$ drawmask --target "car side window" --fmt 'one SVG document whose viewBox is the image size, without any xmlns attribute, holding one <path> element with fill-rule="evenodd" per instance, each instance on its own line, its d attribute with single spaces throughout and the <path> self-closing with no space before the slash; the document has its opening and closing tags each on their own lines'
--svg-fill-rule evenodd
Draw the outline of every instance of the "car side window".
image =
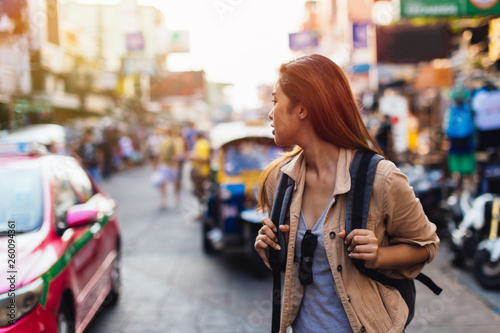
<svg viewBox="0 0 500 333">
<path fill-rule="evenodd" d="M 70 207 L 79 203 L 79 199 L 72 187 L 68 179 L 67 179 L 61 175 L 56 175 L 53 182 L 54 204 L 56 223 L 59 227 L 61 223 L 66 224 L 66 213 Z"/>
<path fill-rule="evenodd" d="M 74 169 L 69 162 L 69 159 L 61 157 L 51 159 L 52 163 L 51 165 L 54 176 L 52 183 L 54 198 L 54 209 L 56 224 L 57 228 L 64 228 L 66 223 L 66 216 L 68 209 L 72 206 L 80 203 L 80 200 L 70 181 L 70 176 Z"/>
<path fill-rule="evenodd" d="M 87 174 L 80 166 L 76 161 L 72 160 L 68 160 L 67 164 L 70 169 L 69 176 L 71 183 L 77 192 L 81 195 L 82 199 L 82 203 L 87 202 L 95 193 L 94 189 L 90 180 Z"/>
</svg>

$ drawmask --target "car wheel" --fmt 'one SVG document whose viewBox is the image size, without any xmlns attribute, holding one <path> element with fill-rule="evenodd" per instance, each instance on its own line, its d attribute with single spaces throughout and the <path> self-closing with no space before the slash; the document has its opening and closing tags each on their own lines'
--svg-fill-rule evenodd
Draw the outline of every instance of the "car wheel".
<svg viewBox="0 0 500 333">
<path fill-rule="evenodd" d="M 62 301 L 58 312 L 57 321 L 57 333 L 74 333 L 74 326 L 70 310 L 66 302 Z"/>
</svg>

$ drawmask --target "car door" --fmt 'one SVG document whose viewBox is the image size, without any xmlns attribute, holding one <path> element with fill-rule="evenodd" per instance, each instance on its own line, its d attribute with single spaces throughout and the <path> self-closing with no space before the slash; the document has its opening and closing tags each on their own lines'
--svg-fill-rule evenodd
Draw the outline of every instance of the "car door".
<svg viewBox="0 0 500 333">
<path fill-rule="evenodd" d="M 95 232 L 95 224 L 83 226 L 66 230 L 66 215 L 69 208 L 74 205 L 84 203 L 84 198 L 78 194 L 73 186 L 71 181 L 73 173 L 78 172 L 78 165 L 72 164 L 70 159 L 62 156 L 57 159 L 54 157 L 54 178 L 52 186 L 54 195 L 55 221 L 57 230 L 64 230 L 61 234 L 61 239 L 65 244 L 65 250 L 75 254 L 68 265 L 70 272 L 76 305 L 77 321 L 83 320 L 89 312 L 96 301 L 95 280 L 95 275 L 99 268 L 99 232 Z"/>
<path fill-rule="evenodd" d="M 92 294 L 96 301 L 105 292 L 110 283 L 110 272 L 112 262 L 116 253 L 116 242 L 117 234 L 111 223 L 101 223 L 97 222 L 92 228 L 93 236 L 94 240 L 97 245 L 94 258 L 97 263 L 93 281 L 93 290 Z M 109 207 L 115 205 L 113 200 L 101 194 L 98 190 L 94 188 L 88 175 L 80 165 L 75 160 L 71 159 L 68 164 L 72 170 L 69 176 L 72 184 L 80 198 L 82 203 L 86 203 L 105 214 L 109 214 Z M 112 219 L 116 218 L 114 213 L 106 218 Z"/>
</svg>

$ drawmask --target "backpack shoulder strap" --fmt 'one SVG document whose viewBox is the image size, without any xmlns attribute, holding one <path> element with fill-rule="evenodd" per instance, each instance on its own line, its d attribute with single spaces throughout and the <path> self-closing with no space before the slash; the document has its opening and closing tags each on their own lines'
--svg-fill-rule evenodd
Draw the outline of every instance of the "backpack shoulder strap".
<svg viewBox="0 0 500 333">
<path fill-rule="evenodd" d="M 269 263 L 273 273 L 272 313 L 272 333 L 278 333 L 280 328 L 281 302 L 281 271 L 284 271 L 286 266 L 286 260 L 287 248 L 284 235 L 279 229 L 280 225 L 284 224 L 291 201 L 291 197 L 295 184 L 292 178 L 284 173 L 281 173 L 271 212 L 271 220 L 277 228 L 276 234 L 281 250 L 276 250 L 271 248 L 267 251 Z"/>
<path fill-rule="evenodd" d="M 276 234 L 281 250 L 279 251 L 272 249 L 268 250 L 268 255 L 269 263 L 272 269 L 285 270 L 286 261 L 286 249 L 285 238 L 283 234 L 279 229 L 279 226 L 284 224 L 291 201 L 291 196 L 295 183 L 289 176 L 282 172 L 280 178 L 276 191 L 270 218 L 277 228 Z"/>
<path fill-rule="evenodd" d="M 378 163 L 384 158 L 382 156 L 369 151 L 358 150 L 355 155 L 351 164 L 350 170 L 351 184 L 351 188 L 347 195 L 346 212 L 346 234 L 355 229 L 362 229 L 366 228 L 366 221 L 367 223 L 371 195 L 373 187 L 374 179 Z"/>
</svg>

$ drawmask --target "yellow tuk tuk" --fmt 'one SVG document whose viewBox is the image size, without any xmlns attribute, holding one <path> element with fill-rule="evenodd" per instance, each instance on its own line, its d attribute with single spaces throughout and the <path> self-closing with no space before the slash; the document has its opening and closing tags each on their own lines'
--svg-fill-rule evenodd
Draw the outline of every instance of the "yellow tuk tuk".
<svg viewBox="0 0 500 333">
<path fill-rule="evenodd" d="M 262 171 L 271 161 L 280 156 L 284 149 L 275 145 L 272 129 L 268 124 L 260 122 L 230 122 L 214 126 L 209 135 L 213 156 L 211 163 L 212 178 L 202 220 L 203 242 L 203 248 L 207 253 L 239 247 L 244 249 L 245 254 L 252 260 L 256 275 L 262 274 L 266 269 L 253 247 L 254 241 L 261 226 L 262 214 L 256 211 L 256 207 L 258 191 L 258 180 Z"/>
</svg>

